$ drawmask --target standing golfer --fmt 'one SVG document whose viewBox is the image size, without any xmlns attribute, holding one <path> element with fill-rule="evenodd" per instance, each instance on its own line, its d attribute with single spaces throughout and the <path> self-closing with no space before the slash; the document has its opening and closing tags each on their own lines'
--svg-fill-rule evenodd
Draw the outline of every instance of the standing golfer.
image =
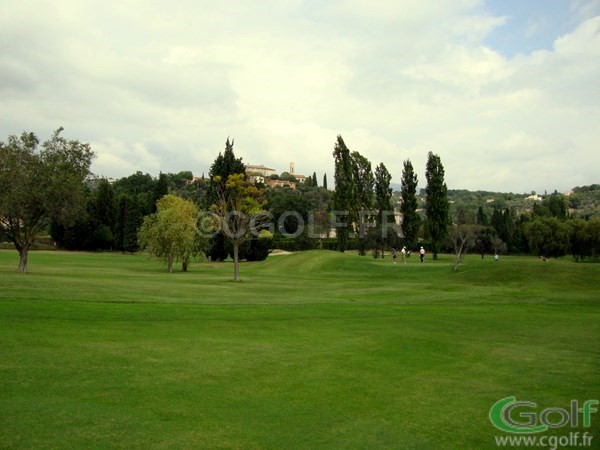
<svg viewBox="0 0 600 450">
<path fill-rule="evenodd" d="M 419 255 L 420 253 L 420 262 L 423 263 L 424 261 L 425 251 L 422 245 L 420 248 Z"/>
<path fill-rule="evenodd" d="M 406 248 L 404 245 L 401 250 L 401 261 L 402 263 L 406 263 Z"/>
</svg>

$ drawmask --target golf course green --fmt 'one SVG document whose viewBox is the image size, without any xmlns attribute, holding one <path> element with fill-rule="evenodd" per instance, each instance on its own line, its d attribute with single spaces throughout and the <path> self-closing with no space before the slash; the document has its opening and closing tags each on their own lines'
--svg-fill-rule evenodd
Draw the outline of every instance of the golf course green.
<svg viewBox="0 0 600 450">
<path fill-rule="evenodd" d="M 15 251 L 0 250 L 0 448 L 411 449 L 497 449 L 495 436 L 508 435 L 492 425 L 488 411 L 498 401 L 509 396 L 538 405 L 527 410 L 539 413 L 546 408 L 569 408 L 570 402 L 600 399 L 600 264 L 575 263 L 569 258 L 541 261 L 533 257 L 502 256 L 499 261 L 470 254 L 454 273 L 452 254 L 421 263 L 415 254 L 403 265 L 350 252 L 310 251 L 269 257 L 265 262 L 241 263 L 241 282 L 234 284 L 232 263 L 191 263 L 188 272 L 166 273 L 163 263 L 143 255 L 34 251 L 29 254 L 29 273 L 17 274 L 18 256 Z M 580 414 L 578 424 L 552 427 L 545 434 L 559 437 L 575 431 L 595 436 L 591 448 L 600 448 L 600 412 L 591 415 L 591 424 L 585 428 Z M 560 422 L 562 414 L 554 412 L 547 421 Z"/>
</svg>

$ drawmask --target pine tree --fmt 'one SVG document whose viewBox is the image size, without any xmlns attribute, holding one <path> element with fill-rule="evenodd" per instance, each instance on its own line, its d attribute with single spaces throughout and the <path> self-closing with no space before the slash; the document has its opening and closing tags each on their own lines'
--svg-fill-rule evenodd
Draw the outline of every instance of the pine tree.
<svg viewBox="0 0 600 450">
<path fill-rule="evenodd" d="M 427 185 L 426 189 L 427 199 L 426 210 L 428 231 L 431 239 L 433 258 L 435 260 L 439 251 L 440 245 L 446 236 L 449 219 L 449 204 L 447 194 L 447 187 L 444 178 L 444 169 L 439 156 L 429 152 L 426 167 L 426 175 Z"/>
<path fill-rule="evenodd" d="M 401 192 L 402 202 L 401 206 L 402 220 L 402 229 L 406 246 L 410 249 L 415 249 L 416 247 L 421 219 L 417 212 L 417 198 L 416 194 L 418 181 L 417 175 L 414 171 L 412 164 L 409 159 L 404 162 L 404 167 L 401 184 Z"/>
</svg>

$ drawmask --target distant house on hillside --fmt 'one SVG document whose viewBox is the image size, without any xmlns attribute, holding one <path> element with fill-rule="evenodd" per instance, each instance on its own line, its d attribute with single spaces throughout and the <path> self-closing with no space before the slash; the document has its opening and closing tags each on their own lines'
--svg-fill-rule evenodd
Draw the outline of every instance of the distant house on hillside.
<svg viewBox="0 0 600 450">
<path fill-rule="evenodd" d="M 538 194 L 533 194 L 527 197 L 526 196 L 526 200 L 538 201 L 542 201 L 543 199 L 543 197 L 536 195 Z"/>
<path fill-rule="evenodd" d="M 267 180 L 267 184 L 270 188 L 283 187 L 289 187 L 292 189 L 296 189 L 296 183 L 292 182 L 293 181 L 281 180 Z"/>
<path fill-rule="evenodd" d="M 275 169 L 270 168 L 263 165 L 246 164 L 245 166 L 246 174 L 250 176 L 254 175 L 255 176 L 261 176 L 267 178 L 276 173 Z"/>
</svg>

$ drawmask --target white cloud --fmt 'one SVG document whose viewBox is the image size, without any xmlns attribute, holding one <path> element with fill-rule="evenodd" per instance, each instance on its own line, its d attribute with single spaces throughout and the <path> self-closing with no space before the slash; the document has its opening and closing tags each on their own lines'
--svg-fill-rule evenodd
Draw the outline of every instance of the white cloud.
<svg viewBox="0 0 600 450">
<path fill-rule="evenodd" d="M 599 121 L 600 24 L 595 1 L 573 1 L 577 26 L 556 40 L 554 48 L 508 59 L 483 44 L 485 36 L 508 20 L 488 14 L 482 1 L 383 1 L 375 3 L 364 0 L 232 2 L 185 1 L 167 5 L 163 2 L 111 2 L 64 1 L 54 4 L 26 0 L 6 6 L 0 19 L 0 92 L 4 101 L 0 117 L 1 138 L 28 129 L 45 138 L 61 124 L 68 136 L 91 142 L 98 156 L 92 170 L 107 176 L 124 176 L 139 170 L 152 173 L 186 170 L 205 173 L 229 136 L 235 139 L 235 151 L 246 162 L 263 163 L 283 172 L 293 160 L 299 173 L 326 172 L 333 181 L 332 151 L 336 136 L 341 133 L 349 147 L 366 155 L 374 165 L 383 162 L 398 182 L 404 160 L 410 158 L 424 185 L 424 165 L 428 150 L 441 155 L 449 187 L 519 191 L 566 189 L 578 184 L 597 183 L 595 147 L 600 138 Z"/>
</svg>

